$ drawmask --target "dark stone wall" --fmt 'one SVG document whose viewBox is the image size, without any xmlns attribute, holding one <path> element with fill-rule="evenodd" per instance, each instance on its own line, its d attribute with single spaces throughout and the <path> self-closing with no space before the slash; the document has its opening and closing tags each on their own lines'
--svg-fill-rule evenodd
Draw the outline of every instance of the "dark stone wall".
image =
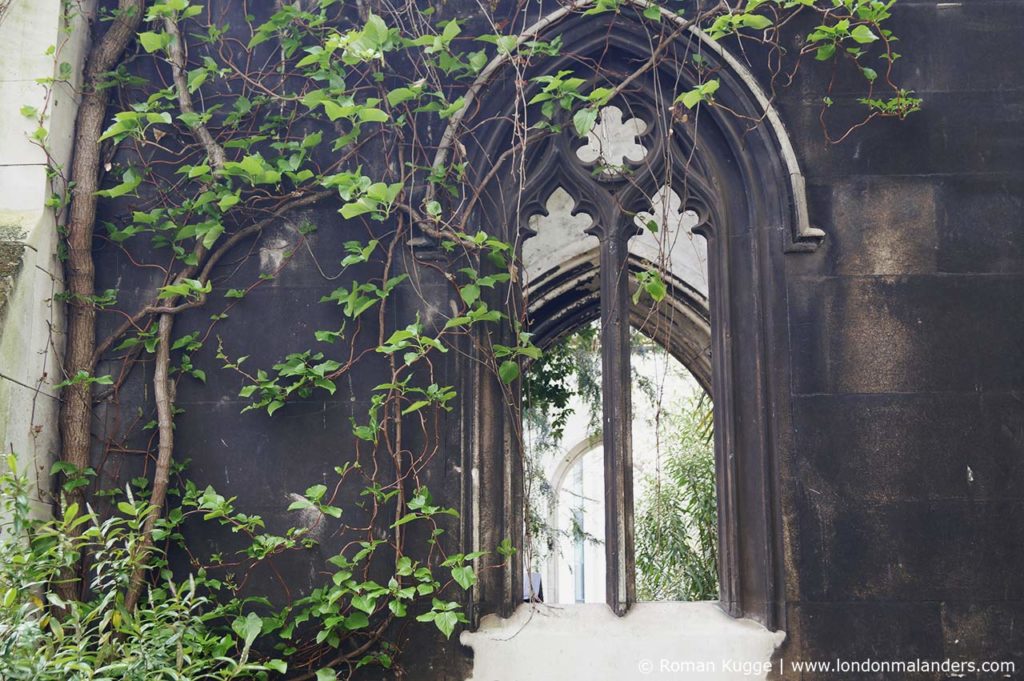
<svg viewBox="0 0 1024 681">
<path fill-rule="evenodd" d="M 828 233 L 817 252 L 786 255 L 786 288 L 791 367 L 790 426 L 778 464 L 785 571 L 785 659 L 1014 660 L 1024 669 L 1024 522 L 1024 101 L 1024 62 L 1019 47 L 1024 28 L 1024 0 L 971 0 L 960 3 L 901 0 L 895 10 L 901 53 L 896 74 L 925 100 L 924 109 L 905 122 L 875 121 L 839 145 L 826 144 L 817 119 L 827 72 L 806 66 L 792 88 L 780 91 L 778 103 L 808 182 L 811 222 Z M 248 284 L 283 251 L 299 249 L 279 275 L 237 304 L 194 361 L 208 371 L 206 387 L 184 380 L 178 394 L 177 457 L 191 459 L 190 478 L 238 498 L 239 511 L 260 513 L 279 531 L 295 521 L 285 513 L 292 494 L 321 481 L 355 451 L 348 418 L 365 413 L 367 388 L 379 382 L 381 358 L 364 362 L 335 395 L 291 404 L 273 417 L 242 410 L 241 381 L 214 359 L 218 332 L 230 356 L 250 355 L 250 366 L 268 366 L 285 355 L 311 346 L 313 330 L 336 327 L 341 315 L 318 300 L 346 280 L 326 281 L 317 267 L 336 272 L 344 240 L 367 238 L 366 227 L 343 222 L 332 205 L 294 216 L 261 238 L 252 258 L 223 263 L 216 283 L 223 288 Z M 445 446 L 425 474 L 439 502 L 463 507 L 462 451 L 468 409 L 458 409 L 438 425 Z M 463 679 L 472 663 L 454 637 L 446 646 L 429 636 L 412 641 L 402 661 L 416 679 Z M 131 267 L 119 250 L 105 243 L 98 248 L 99 290 L 119 287 L 126 310 L 144 303 L 155 284 L 153 272 Z M 390 325 L 448 308 L 451 291 L 437 270 L 420 268 L 417 291 L 403 294 Z M 124 430 L 148 399 L 148 368 L 125 387 L 119 404 L 101 409 L 99 430 L 114 433 Z M 338 548 L 329 531 L 312 555 L 288 557 L 275 566 L 296 593 L 318 583 L 318 562 Z M 142 469 L 137 459 L 96 452 L 107 480 L 123 482 Z M 448 383 L 459 385 L 469 370 L 454 352 L 437 367 Z M 855 92 L 843 75 L 834 94 L 836 120 L 846 117 Z M 207 328 L 216 306 L 182 317 L 178 334 Z M 478 5 L 463 1 L 445 4 L 441 16 L 473 16 Z M 212 546 L 230 536 L 194 526 L 190 539 Z M 269 573 L 253 576 L 274 598 L 284 597 L 284 587 Z M 455 551 L 468 529 L 453 520 L 444 541 Z M 108 203 L 102 218 L 116 221 L 127 207 Z M 304 243 L 297 228 L 306 220 L 318 228 Z M 150 430 L 133 436 L 136 447 L 149 446 Z M 105 314 L 100 337 L 121 320 Z M 367 320 L 362 338 L 376 338 L 375 320 Z M 346 512 L 360 514 L 354 488 Z"/>
<path fill-rule="evenodd" d="M 905 122 L 874 122 L 838 146 L 823 145 L 816 131 L 818 78 L 812 74 L 780 97 L 780 110 L 793 136 L 808 181 L 812 221 L 829 233 L 818 253 L 787 258 L 792 368 L 792 441 L 780 465 L 787 564 L 788 659 L 1011 660 L 1024 669 L 1024 639 L 1015 624 L 1024 611 L 1024 377 L 1020 348 L 1024 339 L 1024 181 L 1024 61 L 1017 48 L 1024 25 L 1024 2 L 976 0 L 960 3 L 900 1 L 894 28 L 900 36 L 898 74 L 926 103 Z"/>
</svg>

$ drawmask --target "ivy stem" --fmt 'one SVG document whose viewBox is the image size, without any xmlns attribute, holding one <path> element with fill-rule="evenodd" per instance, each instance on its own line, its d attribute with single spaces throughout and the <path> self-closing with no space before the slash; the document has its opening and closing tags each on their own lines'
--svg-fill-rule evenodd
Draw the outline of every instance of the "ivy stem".
<svg viewBox="0 0 1024 681">
<path fill-rule="evenodd" d="M 143 528 L 141 544 L 125 596 L 125 608 L 129 613 L 134 610 L 141 594 L 149 556 L 152 548 L 154 528 L 163 511 L 168 490 L 174 442 L 173 415 L 174 386 L 170 377 L 170 346 L 176 313 L 193 306 L 189 301 L 178 308 L 176 295 L 170 299 L 160 311 L 158 325 L 158 339 L 153 382 L 154 394 L 157 410 L 158 440 L 158 454 L 148 512 Z M 167 48 L 172 70 L 179 107 L 183 114 L 196 114 L 191 98 L 186 77 L 187 62 L 177 20 L 173 15 L 165 17 L 164 26 L 171 39 Z M 215 173 L 222 171 L 225 164 L 225 152 L 215 141 L 204 123 L 199 121 L 189 127 L 192 133 L 205 149 L 210 164 Z M 199 239 L 192 250 L 195 264 L 185 268 L 174 280 L 177 285 L 192 276 L 209 251 Z M 209 274 L 209 268 L 203 272 Z"/>
</svg>

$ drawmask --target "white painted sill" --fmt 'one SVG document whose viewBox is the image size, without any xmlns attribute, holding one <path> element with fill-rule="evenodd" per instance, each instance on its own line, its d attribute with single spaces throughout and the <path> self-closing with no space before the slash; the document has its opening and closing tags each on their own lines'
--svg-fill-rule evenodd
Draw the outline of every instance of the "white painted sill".
<svg viewBox="0 0 1024 681">
<path fill-rule="evenodd" d="M 509 619 L 485 616 L 478 631 L 462 633 L 461 642 L 474 650 L 474 669 L 469 681 L 546 681 L 576 679 L 591 681 L 622 681 L 654 679 L 697 679 L 713 681 L 765 679 L 774 653 L 785 638 L 785 632 L 771 632 L 753 620 L 732 618 L 712 602 L 658 602 L 635 604 L 624 618 L 616 617 L 605 604 L 552 605 L 523 603 Z"/>
</svg>

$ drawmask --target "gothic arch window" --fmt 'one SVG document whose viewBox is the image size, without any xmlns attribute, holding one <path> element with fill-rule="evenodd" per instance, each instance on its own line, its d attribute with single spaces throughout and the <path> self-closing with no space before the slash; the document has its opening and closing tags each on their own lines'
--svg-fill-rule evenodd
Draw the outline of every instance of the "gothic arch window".
<svg viewBox="0 0 1024 681">
<path fill-rule="evenodd" d="M 542 25 L 573 48 L 570 54 L 533 61 L 523 71 L 496 63 L 484 69 L 474 108 L 482 121 L 467 152 L 469 185 L 480 184 L 474 218 L 522 249 L 521 315 L 542 345 L 599 316 L 601 320 L 606 529 L 607 603 L 622 615 L 634 601 L 630 419 L 629 330 L 631 322 L 673 353 L 714 396 L 716 469 L 718 479 L 721 606 L 732 615 L 753 617 L 772 629 L 781 627 L 781 520 L 775 492 L 774 456 L 785 443 L 789 367 L 782 268 L 787 253 L 813 249 L 823 233 L 808 226 L 801 178 L 783 128 L 749 75 L 727 54 L 704 42 L 697 31 L 682 32 L 661 61 L 605 104 L 586 136 L 575 135 L 571 111 L 554 112 L 540 135 L 531 124 L 543 119 L 535 109 L 519 107 L 539 90 L 535 76 L 567 72 L 584 79 L 586 88 L 611 87 L 649 58 L 649 23 L 637 12 L 627 8 L 591 17 L 566 12 Z M 505 389 L 493 374 L 479 369 L 466 390 L 478 397 L 466 410 L 465 452 L 466 544 L 482 551 L 506 540 L 523 541 L 522 461 L 515 420 Z M 521 565 L 481 571 L 471 608 L 474 619 L 492 611 L 509 616 L 523 595 Z M 713 71 L 722 83 L 716 97 L 721 106 L 688 111 L 672 104 L 676 94 L 698 85 L 706 68 Z M 655 265 L 663 273 L 667 296 L 659 303 L 632 294 L 638 280 Z M 547 234 L 542 223 L 555 212 L 568 212 L 561 234 Z M 644 225 L 657 212 L 675 224 L 675 229 L 653 232 Z M 692 232 L 706 240 L 706 267 L 693 255 Z M 508 343 L 514 330 L 507 328 L 486 342 Z M 697 68 L 690 57 L 697 52 L 704 57 Z"/>
<path fill-rule="evenodd" d="M 620 614 L 636 599 L 633 483 L 643 463 L 651 464 L 650 445 L 649 428 L 636 427 L 654 405 L 634 389 L 636 385 L 657 383 L 659 391 L 667 388 L 636 353 L 635 329 L 673 352 L 661 360 L 694 377 L 705 392 L 710 392 L 710 332 L 707 303 L 707 252 L 704 238 L 691 232 L 700 220 L 694 210 L 686 210 L 674 189 L 665 185 L 647 199 L 649 210 L 617 217 L 615 224 L 623 225 L 624 262 L 607 265 L 605 233 L 593 234 L 595 222 L 591 215 L 572 211 L 577 202 L 562 186 L 555 189 L 545 203 L 546 213 L 531 216 L 521 249 L 528 328 L 537 333 L 541 346 L 599 315 L 601 376 L 615 376 L 617 380 L 603 380 L 599 434 L 617 433 L 617 441 L 595 441 L 585 462 L 572 458 L 588 452 L 575 448 L 563 462 L 579 474 L 586 463 L 587 494 L 582 496 L 583 479 L 575 481 L 581 487 L 571 506 L 584 506 L 588 511 L 572 518 L 550 516 L 549 523 L 554 537 L 564 532 L 580 535 L 585 515 L 587 537 L 599 536 L 607 550 L 603 560 L 596 560 L 594 541 L 572 547 L 576 569 L 583 569 L 582 553 L 597 570 L 586 570 L 588 603 L 593 593 L 611 594 L 618 586 L 621 599 L 609 598 L 609 604 Z M 644 296 L 639 280 L 655 270 L 669 282 L 674 294 L 656 304 Z M 553 579 L 565 573 L 556 551 L 551 553 L 544 593 L 548 600 L 557 593 Z M 560 467 L 551 478 L 552 512 L 565 513 L 559 494 L 569 467 Z M 609 289 L 616 291 L 614 299 L 625 305 L 621 316 L 605 302 Z M 633 137 L 611 128 L 612 140 L 625 149 Z M 610 179 L 617 171 L 598 168 L 595 153 L 588 164 Z M 616 331 L 614 352 L 607 347 L 610 324 Z M 528 430 L 524 451 L 536 450 L 529 442 L 539 434 Z M 540 466 L 541 451 L 531 451 L 532 467 Z M 608 575 L 607 584 L 594 584 L 594 574 Z M 593 460 L 604 457 L 605 470 L 594 469 Z M 620 483 L 596 493 L 603 480 Z M 538 498 L 531 498 L 534 513 L 543 502 Z M 633 447 L 641 447 L 639 459 L 633 457 Z M 570 304 L 568 296 L 581 296 L 579 301 Z M 618 111 L 613 109 L 612 120 L 621 120 Z M 624 532 L 619 538 L 610 533 L 616 530 Z M 577 186 L 573 191 L 589 191 Z"/>
</svg>

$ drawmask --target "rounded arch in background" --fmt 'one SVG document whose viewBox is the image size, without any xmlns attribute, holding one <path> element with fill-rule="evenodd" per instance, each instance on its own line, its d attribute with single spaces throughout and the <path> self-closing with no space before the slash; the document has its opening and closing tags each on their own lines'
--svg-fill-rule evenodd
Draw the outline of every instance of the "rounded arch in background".
<svg viewBox="0 0 1024 681">
<path fill-rule="evenodd" d="M 634 305 L 630 321 L 658 320 L 647 332 L 683 362 L 714 395 L 717 479 L 719 488 L 721 606 L 732 615 L 752 617 L 773 630 L 783 626 L 781 515 L 775 490 L 775 457 L 788 419 L 789 355 L 785 316 L 784 259 L 787 253 L 814 250 L 825 234 L 808 223 L 803 179 L 781 121 L 750 73 L 735 59 L 696 30 L 681 30 L 661 61 L 608 103 L 645 119 L 649 125 L 636 137 L 656 158 L 628 164 L 630 185 L 603 190 L 602 180 L 580 169 L 577 152 L 586 142 L 553 135 L 524 149 L 515 126 L 522 101 L 528 101 L 540 87 L 531 78 L 570 69 L 597 87 L 609 71 L 620 78 L 650 58 L 650 32 L 680 19 L 665 12 L 659 25 L 640 15 L 646 3 L 639 0 L 617 12 L 583 16 L 584 2 L 564 7 L 526 30 L 524 39 L 550 40 L 559 34 L 572 53 L 539 59 L 521 70 L 500 56 L 485 68 L 444 137 L 436 166 L 445 164 L 455 132 L 472 115 L 473 133 L 465 138 L 468 184 L 481 189 L 475 200 L 473 220 L 501 238 L 519 243 L 534 233 L 530 219 L 548 214 L 547 202 L 560 187 L 574 199 L 569 214 L 590 216 L 586 234 L 599 235 L 624 209 L 630 216 L 650 208 L 650 198 L 662 190 L 663 177 L 681 201 L 680 213 L 693 212 L 694 231 L 707 239 L 707 280 L 705 290 L 668 262 L 668 301 L 652 309 Z M 521 458 L 503 387 L 491 373 L 481 369 L 470 380 L 478 401 L 469 408 L 465 463 L 475 474 L 467 477 L 467 542 L 475 550 L 490 550 L 507 538 L 520 543 L 523 514 Z M 590 247 L 539 270 L 526 287 L 524 300 L 540 343 L 552 341 L 598 315 L 593 252 Z M 474 621 L 492 611 L 508 617 L 522 598 L 522 569 L 510 565 L 481 572 L 471 611 Z M 720 82 L 716 105 L 687 116 L 663 105 L 701 82 L 685 57 L 699 51 Z M 648 266 L 643 253 L 631 251 L 626 264 L 634 275 Z M 500 343 L 512 340 L 511 328 L 491 339 Z M 523 172 L 501 171 L 503 162 Z"/>
<path fill-rule="evenodd" d="M 548 476 L 548 481 L 555 501 L 549 509 L 547 520 L 549 527 L 558 528 L 559 498 L 568 474 L 589 454 L 601 448 L 602 442 L 600 435 L 589 435 L 573 445 L 557 462 L 553 470 Z M 554 553 L 546 560 L 544 580 L 544 595 L 546 600 L 550 602 L 557 602 L 558 592 L 558 577 L 559 557 Z"/>
</svg>

